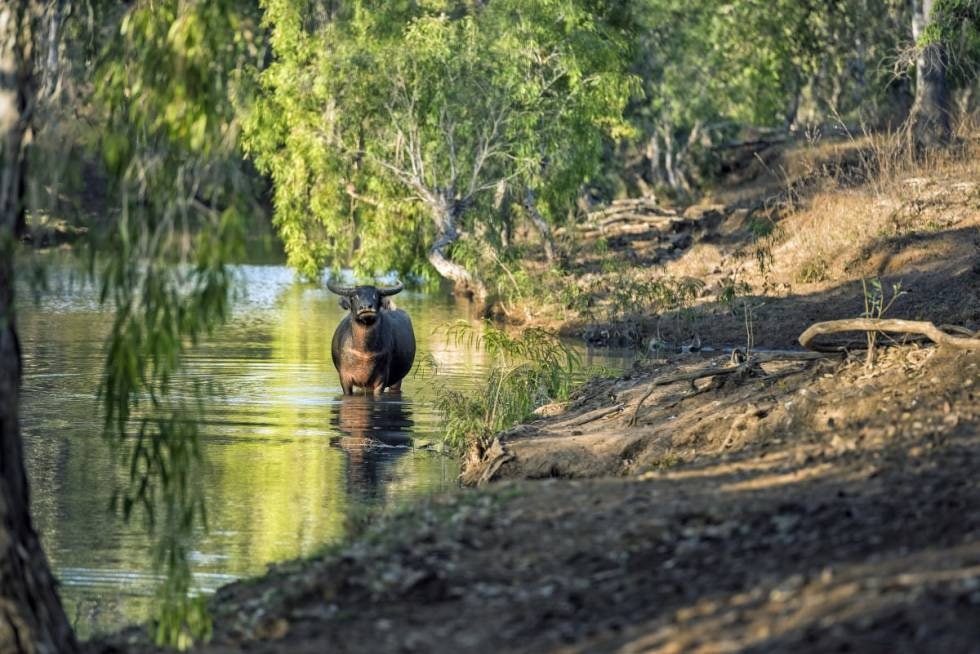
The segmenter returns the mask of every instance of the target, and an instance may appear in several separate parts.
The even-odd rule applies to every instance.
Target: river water
[[[238,266],[242,292],[229,323],[188,355],[187,376],[221,388],[208,402],[202,433],[208,530],[196,533],[192,563],[197,588],[205,594],[234,579],[263,573],[268,564],[311,554],[343,537],[348,514],[368,508],[385,509],[457,486],[456,460],[423,446],[440,440],[441,423],[432,403],[439,386],[470,389],[486,374],[488,362],[481,352],[449,342],[434,329],[450,320],[473,319],[468,305],[449,296],[403,292],[395,299],[413,318],[420,358],[430,352],[438,364],[438,376],[408,376],[401,393],[375,401],[364,396],[344,399],[330,357],[330,337],[343,314],[335,297],[325,290],[297,282],[291,270],[282,265]],[[79,282],[70,262],[47,265],[48,291],[30,303],[23,288],[19,322],[24,360],[22,419],[34,517],[57,577],[69,616],[82,638],[147,618],[158,579],[154,576],[149,536],[139,519],[128,524],[108,510],[113,489],[126,478],[126,468],[101,438],[102,422],[95,402],[111,315],[100,309],[96,289]],[[612,367],[622,366],[626,358],[606,352],[585,362]]]

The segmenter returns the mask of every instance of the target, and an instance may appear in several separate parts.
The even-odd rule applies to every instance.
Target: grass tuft
[[[494,361],[486,380],[475,391],[468,393],[446,389],[439,391],[436,406],[446,419],[444,438],[448,446],[460,452],[476,448],[479,453],[486,448],[495,433],[509,428],[526,420],[536,408],[548,403],[567,399],[572,389],[575,373],[581,366],[580,357],[560,340],[556,334],[541,328],[527,328],[515,336],[486,322],[475,324],[460,320],[443,327],[447,337],[457,344],[484,350]]]

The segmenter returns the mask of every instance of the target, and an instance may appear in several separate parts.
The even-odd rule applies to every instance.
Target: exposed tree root
[[[753,354],[750,358],[730,367],[718,368],[710,368],[661,377],[650,382],[650,389],[638,402],[629,423],[633,427],[637,422],[640,410],[644,403],[653,393],[657,387],[668,385],[679,382],[688,381],[693,385],[698,380],[708,378],[716,378],[720,376],[733,375],[740,379],[751,376],[758,376],[760,371],[765,378],[771,377],[758,366],[763,363],[778,361],[807,361],[827,358],[836,353],[806,352],[770,352],[758,354]],[[695,389],[695,395],[709,389]],[[793,375],[801,370],[793,370]],[[781,377],[786,375],[780,374],[776,377]]]
[[[580,426],[603,418],[612,414],[617,413],[623,409],[625,405],[620,403],[610,407],[603,407],[594,411],[588,412],[564,424],[568,427]]]

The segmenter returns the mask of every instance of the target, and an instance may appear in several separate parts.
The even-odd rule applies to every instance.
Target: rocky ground
[[[658,232],[612,244],[620,258],[667,265],[668,275],[705,274],[710,290],[741,265],[754,309],[751,321],[705,294],[697,329],[702,350],[682,353],[658,343],[626,376],[587,383],[568,403],[545,406],[536,420],[499,435],[484,457],[466,467],[465,480],[481,487],[437,497],[371,524],[345,545],[313,559],[279,566],[264,577],[227,586],[214,597],[215,637],[201,652],[776,652],[980,652],[980,351],[885,337],[871,367],[863,351],[817,358],[785,353],[813,321],[859,316],[865,304],[859,277],[877,275],[910,291],[891,306],[889,315],[980,328],[980,195],[961,178],[970,169],[953,167],[914,185],[888,209],[847,213],[853,198],[817,209],[819,197],[781,222],[782,236],[769,242],[746,239],[752,215],[728,207],[649,222]],[[866,218],[872,225],[849,234],[848,246],[806,244],[820,215],[830,231]],[[754,271],[744,263],[761,243],[774,254],[770,266]],[[731,345],[744,345],[751,330],[756,350],[746,363],[732,356]],[[92,646],[94,651],[131,651],[122,638]],[[652,320],[642,328],[647,339],[665,324]]]

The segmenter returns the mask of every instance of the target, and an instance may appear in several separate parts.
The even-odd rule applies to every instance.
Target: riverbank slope
[[[657,234],[592,234],[603,252],[584,249],[581,263],[595,268],[581,283],[596,290],[589,316],[565,317],[601,340],[642,342],[646,355],[626,375],[587,382],[568,403],[542,408],[540,418],[499,435],[485,457],[467,468],[466,481],[484,486],[434,498],[354,530],[349,543],[313,559],[277,566],[262,578],[229,585],[214,596],[215,638],[201,652],[653,652],[976,652],[980,638],[980,352],[935,346],[924,341],[882,338],[873,366],[862,351],[819,359],[784,353],[811,322],[860,316],[868,293],[860,278],[878,278],[888,298],[900,282],[902,293],[888,315],[980,328],[980,204],[973,160],[960,159],[909,177],[893,176],[885,191],[868,184],[813,193],[782,210],[767,235],[735,202],[653,221]],[[703,274],[706,289],[686,306],[640,317],[618,310],[606,283],[665,273],[676,278]],[[632,261],[630,272],[601,261]]]

